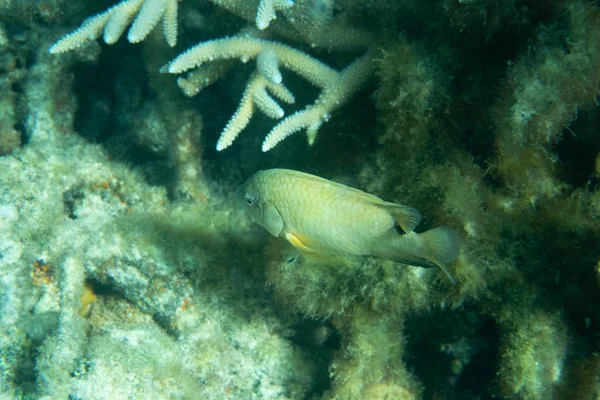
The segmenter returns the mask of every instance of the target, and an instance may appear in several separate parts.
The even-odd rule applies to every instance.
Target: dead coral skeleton
[[[266,152],[293,133],[306,130],[309,146],[314,143],[319,127],[329,119],[331,114],[364,86],[372,75],[372,52],[368,51],[340,72],[307,54],[283,43],[265,39],[273,34],[302,41],[312,46],[333,50],[363,50],[368,47],[369,35],[332,18],[332,1],[296,0],[211,0],[211,2],[254,24],[259,30],[249,28],[235,36],[206,41],[184,52],[164,67],[162,72],[177,74],[192,70],[187,77],[178,79],[178,84],[187,96],[193,96],[231,70],[236,59],[246,62],[256,58],[256,69],[249,79],[237,110],[226,125],[217,143],[218,152],[229,147],[248,123],[256,110],[280,121],[267,135],[262,144],[262,151]],[[171,47],[176,45],[178,0],[125,0],[106,11],[86,19],[78,29],[57,41],[49,50],[55,54],[72,50],[102,36],[107,44],[115,43],[131,24],[127,37],[130,43],[142,42],[162,19],[164,36]],[[276,100],[289,104],[295,103],[295,96],[283,85],[280,67],[294,72],[320,89],[320,94],[314,103],[287,116]],[[283,18],[277,18],[277,14],[283,14]]]

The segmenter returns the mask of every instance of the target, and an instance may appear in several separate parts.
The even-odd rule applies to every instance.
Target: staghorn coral
[[[314,104],[284,119],[267,134],[262,145],[262,152],[270,150],[281,141],[296,132],[306,128],[309,146],[314,143],[319,127],[330,118],[330,113],[364,85],[365,79],[371,72],[371,56],[369,52],[339,73],[316,60],[290,47],[278,43],[244,37],[215,40],[203,43],[190,49],[169,63],[167,71],[171,73],[180,73],[199,66],[208,61],[223,59],[238,58],[245,60],[257,58],[257,72],[250,80],[238,109],[223,131],[217,143],[217,150],[222,150],[230,146],[241,130],[245,128],[253,114],[255,105],[267,115],[273,118],[280,118],[285,114],[273,98],[267,93],[267,89],[286,103],[293,103],[294,97],[281,83],[279,64],[297,73],[321,89],[321,94]]]
[[[343,14],[333,17],[333,2],[329,0],[302,0],[294,2],[293,6],[287,7],[282,14],[284,18],[273,20],[269,25],[269,30],[286,39],[307,43],[314,48],[323,48],[331,51],[348,50],[362,50],[370,44],[372,37],[369,31],[358,29],[346,23]],[[248,1],[230,0],[211,0],[212,3],[224,8],[243,19],[254,24],[260,3],[255,0]]]
[[[56,42],[49,50],[52,54],[59,54],[79,47],[92,40],[96,39],[102,35],[104,41],[108,44],[112,44],[118,41],[128,25],[132,24],[127,36],[128,42],[137,43],[144,40],[162,18],[164,36],[171,47],[175,46],[177,41],[177,4],[179,0],[125,0],[100,14],[86,19],[78,29]]]
[[[231,68],[223,60],[238,58],[244,62],[257,58],[257,73],[251,76],[238,109],[226,126],[217,144],[217,150],[220,151],[230,146],[240,132],[248,123],[256,106],[270,118],[281,119],[285,111],[268,95],[267,89],[285,103],[294,103],[294,96],[283,86],[279,65],[297,73],[323,91],[314,104],[283,119],[266,137],[262,146],[262,152],[270,150],[281,141],[295,132],[306,129],[309,146],[314,143],[319,127],[329,119],[330,113],[344,103],[368,81],[371,75],[371,53],[366,54],[339,73],[317,60],[284,44],[245,37],[239,37],[213,40],[202,43],[188,50],[169,63],[165,71],[172,73],[180,73],[199,66],[208,61],[216,61],[216,67],[205,69],[201,75],[183,81],[182,88],[186,94],[192,95],[216,80]],[[113,44],[120,38],[127,26],[133,21],[127,37],[129,42],[136,43],[144,40],[159,21],[163,20],[165,38],[171,47],[176,46],[177,28],[177,0],[125,0],[102,13],[89,18],[75,31],[62,38],[50,48],[50,53],[57,54],[75,49],[103,34],[104,41],[108,44]],[[250,10],[256,10],[256,26],[264,31],[275,18],[275,11],[293,9],[303,11],[302,2],[261,0],[259,4],[219,1],[214,2],[247,18]],[[325,33],[326,23],[322,21],[315,23],[293,14],[286,17],[297,32],[309,32],[305,40],[315,47],[315,38],[324,43],[323,37],[348,40],[348,34],[342,31]],[[347,46],[326,40],[328,47],[341,48]],[[364,46],[362,39],[349,46]],[[350,40],[360,34],[350,35]]]

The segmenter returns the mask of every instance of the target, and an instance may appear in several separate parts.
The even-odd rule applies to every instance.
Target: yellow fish
[[[461,241],[458,233],[449,227],[438,227],[419,234],[413,231],[420,221],[421,215],[417,210],[403,205],[387,202],[371,194],[309,174],[287,169],[271,169],[258,172],[240,187],[239,193],[253,221],[261,225],[273,236],[285,238],[302,253],[309,255],[342,256],[375,256],[406,264],[424,267],[439,266],[454,285],[454,280],[444,265],[455,260],[459,254]]]

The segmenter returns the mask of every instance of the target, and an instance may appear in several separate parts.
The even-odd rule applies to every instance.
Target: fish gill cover
[[[0,7],[0,398],[141,399],[419,399],[442,398],[593,399],[600,396],[600,362],[598,351],[600,272],[600,149],[598,101],[600,78],[600,9],[596,1],[316,0],[132,0],[118,1],[8,0]],[[414,267],[368,257],[310,258],[253,225],[234,200],[235,189],[255,172],[270,168],[289,168],[328,178],[349,177],[357,188],[391,202],[417,208],[423,216],[418,232],[442,225],[459,230],[463,242],[459,259],[446,267],[457,283],[454,287],[439,269]]]

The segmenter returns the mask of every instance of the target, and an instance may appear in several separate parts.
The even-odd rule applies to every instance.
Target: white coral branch
[[[269,30],[281,37],[294,41],[301,41],[314,47],[327,49],[333,51],[366,49],[372,41],[372,37],[368,32],[348,26],[341,16],[337,18],[333,17],[334,0],[294,0],[292,6],[285,0],[208,0],[213,4],[226,10],[249,22],[254,24],[261,30],[266,28],[265,23],[268,19],[268,26]],[[273,18],[277,13],[269,13],[260,9],[269,9],[269,3],[278,3],[282,3],[277,6],[273,6],[283,18]]]
[[[262,30],[266,29],[269,26],[270,22],[276,18],[276,11],[280,11],[285,10],[291,7],[295,3],[290,0],[261,0],[258,7],[255,20],[256,27]]]
[[[195,96],[202,90],[219,80],[234,68],[236,60],[216,60],[216,61],[196,69],[188,74],[187,76],[178,78],[177,83],[180,88],[186,96],[191,97]],[[162,69],[161,72],[165,72]]]
[[[314,142],[318,130],[322,123],[328,120],[331,112],[341,106],[354,93],[360,89],[372,74],[372,54],[368,52],[341,72],[335,70],[306,54],[281,43],[248,37],[232,37],[204,42],[188,50],[169,63],[165,69],[171,73],[179,73],[202,66],[208,62],[236,59],[246,62],[256,57],[258,74],[253,75],[245,91],[238,109],[225,128],[216,146],[219,151],[229,147],[248,123],[256,106],[270,117],[283,118],[283,111],[267,93],[265,88],[285,102],[286,93],[276,94],[284,89],[280,79],[279,66],[293,71],[321,89],[321,93],[315,103],[282,120],[267,136],[262,146],[262,151],[268,151],[284,139],[296,132],[306,129],[309,145]]]
[[[282,77],[281,73],[279,69],[279,61],[276,53],[272,49],[268,48],[259,53],[257,60],[257,67],[259,71],[266,79],[275,84],[280,84],[282,81]]]
[[[171,47],[176,46],[177,36],[177,4],[179,0],[125,0],[120,3],[97,15],[86,19],[78,29],[60,39],[50,49],[51,54],[62,53],[79,47],[103,35],[104,41],[108,44],[116,43],[131,22],[131,27],[128,34],[128,40],[132,43],[137,43],[144,40],[161,19],[163,20],[163,29],[166,40]]]
[[[273,20],[276,20],[276,11],[284,11],[289,9],[294,5],[294,1],[290,0],[218,0],[208,0],[212,3],[229,11],[243,18],[249,22],[253,22],[258,29],[263,30],[267,28]]]
[[[240,133],[248,124],[256,108],[260,109],[264,114],[274,119],[278,119],[284,116],[284,111],[269,93],[281,100],[289,104],[295,102],[294,95],[281,84],[275,84],[266,79],[259,73],[255,72],[249,81],[243,95],[237,110],[227,124],[218,140],[216,148],[220,151],[230,146]]]
[[[269,50],[275,53],[281,66],[300,75],[318,87],[323,88],[327,86],[329,82],[337,76],[338,72],[309,55],[284,44],[276,42],[246,37],[230,37],[203,42],[196,46],[189,49],[170,62],[166,68],[169,73],[180,73],[200,66],[207,62],[223,59],[238,59],[244,62],[254,59],[264,50]]]
[[[328,121],[332,112],[343,104],[356,92],[361,89],[368,80],[372,73],[372,57],[370,52],[352,63],[345,69],[333,80],[329,84],[323,91],[315,103],[296,113],[284,119],[271,130],[264,140],[262,146],[262,151],[265,152],[270,150],[283,140],[293,134],[304,129],[307,129],[307,138],[309,145],[313,144],[316,138],[317,132],[320,127],[324,122]]]

